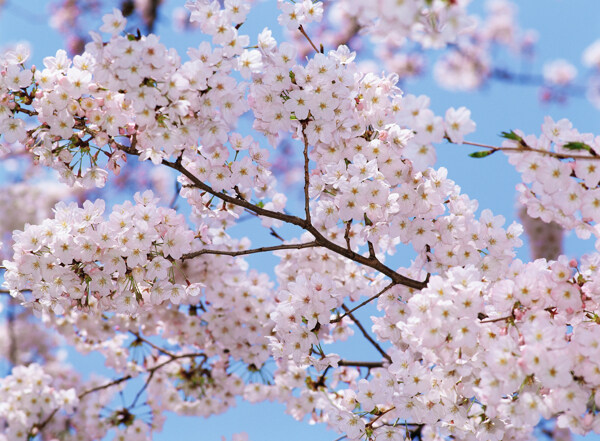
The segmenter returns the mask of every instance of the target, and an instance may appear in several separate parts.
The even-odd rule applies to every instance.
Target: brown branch
[[[560,153],[552,151],[529,147],[512,147],[494,146],[475,142],[463,141],[462,144],[484,148],[492,151],[493,152],[499,151],[510,152],[517,152],[522,153],[533,152],[561,159],[577,159],[596,160],[600,160],[600,156],[573,155],[564,153]],[[458,144],[451,141],[448,141],[453,144]]]
[[[271,235],[283,242],[286,240],[278,234],[274,229],[273,227],[270,227],[270,235]]]
[[[310,207],[309,188],[310,183],[309,168],[308,148],[309,144],[305,131],[306,125],[305,121],[302,125],[302,131],[304,146],[303,154],[304,158],[304,192],[305,218],[307,223],[311,223]]]
[[[345,317],[374,300],[378,298],[386,292],[395,285],[394,281],[384,288],[378,293],[371,297],[352,309],[348,311],[342,315],[330,321],[330,323],[336,323],[340,321]]]
[[[370,258],[375,259],[376,257],[376,256],[375,252],[374,247],[371,241],[368,241],[367,244],[368,244],[369,256]]]
[[[346,222],[346,226],[344,235],[345,241],[346,241],[347,249],[351,251],[350,236],[350,232],[352,220],[350,220]]]
[[[93,388],[85,391],[78,395],[78,398],[81,399],[90,394],[94,392],[112,387],[133,378],[131,375],[126,375],[110,382]],[[29,432],[29,436],[31,437],[35,436],[41,432],[49,423],[60,409],[60,407],[56,407],[46,418],[45,420],[38,424],[34,424]]]
[[[329,240],[325,237],[309,222],[299,217],[280,212],[269,210],[251,203],[243,199],[233,197],[224,192],[218,192],[200,180],[182,165],[180,160],[173,162],[163,159],[162,164],[179,172],[192,182],[194,186],[230,204],[239,206],[258,215],[282,221],[299,227],[312,234],[319,245],[351,260],[369,267],[382,273],[398,284],[419,290],[425,287],[426,283],[405,277],[388,267],[376,258],[364,256],[347,249]],[[128,147],[115,142],[119,149],[131,155],[139,156],[140,154],[135,147],[136,139],[134,135],[132,138],[132,145]]]
[[[291,249],[299,249],[315,247],[321,246],[316,241],[312,241],[307,243],[293,244],[285,244],[273,246],[256,248],[257,249],[251,249],[235,251],[226,251],[205,249],[189,253],[183,255],[181,259],[184,260],[191,259],[206,254],[218,255],[237,256],[273,251]]]
[[[375,422],[381,418],[381,417],[395,409],[395,406],[392,406],[392,407],[380,413],[373,419],[368,423],[367,422],[367,426],[372,427]]]
[[[356,325],[360,330],[364,336],[375,348],[387,361],[391,363],[392,361],[391,357],[387,354],[375,340],[371,337],[363,326],[360,322],[345,305],[342,304],[342,308],[345,310],[347,315],[353,320]]]
[[[106,383],[85,391],[78,395],[78,398],[81,399],[90,394],[101,390],[107,389],[113,386],[120,384],[133,378],[131,375],[126,375],[126,376],[116,379],[108,383]]]
[[[490,323],[502,321],[507,320],[513,318],[513,316],[511,315],[509,316],[501,317],[490,319],[492,318],[486,319],[484,319],[480,320],[480,323]]]
[[[301,33],[307,40],[315,51],[315,52],[320,53],[319,49],[317,48],[305,31],[302,25],[300,25],[299,28],[298,28]]]
[[[369,369],[383,367],[383,362],[358,361],[339,360],[341,361],[338,362],[338,366],[355,367],[364,367]]]
[[[176,355],[157,345],[148,340],[143,337],[138,333],[130,330],[129,332],[136,337],[137,340],[139,341],[147,344],[158,351],[158,352],[168,356],[172,358],[176,358]]]

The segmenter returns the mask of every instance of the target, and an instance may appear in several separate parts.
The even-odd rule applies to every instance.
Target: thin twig
[[[109,388],[127,381],[135,377],[131,375],[127,375],[114,380],[87,390],[78,395],[78,399],[80,400],[92,393]],[[176,360],[184,358],[189,358],[202,357],[207,358],[205,354],[197,353],[189,354],[176,355],[165,361],[147,370],[152,376],[155,371]],[[34,424],[29,433],[30,436],[34,436],[41,432],[49,423],[60,409],[60,407],[57,407],[51,412],[45,420],[38,424]]]
[[[546,150],[530,147],[514,147],[494,146],[475,142],[463,141],[462,144],[484,148],[492,151],[493,152],[499,151],[510,152],[515,152],[524,153],[533,152],[548,156],[555,157],[559,159],[575,159],[596,160],[600,160],[600,156],[573,155],[564,153],[560,153],[552,151]],[[458,143],[452,143],[450,140],[450,143],[456,144]]]
[[[182,260],[191,259],[205,254],[237,256],[281,250],[292,249],[299,249],[315,247],[321,246],[316,241],[312,241],[307,243],[293,244],[285,244],[273,246],[256,248],[257,249],[253,249],[234,251],[226,251],[205,249],[189,253],[182,256]]]
[[[302,123],[302,131],[304,146],[303,154],[304,158],[304,196],[305,214],[305,218],[307,223],[311,223],[310,207],[309,188],[310,184],[309,167],[308,147],[309,145],[307,137],[305,131],[306,123]]]
[[[366,425],[372,427],[375,422],[383,416],[396,408],[393,405],[392,407],[383,412],[378,415]]]
[[[320,53],[319,49],[317,48],[305,31],[302,25],[300,25],[299,28],[298,28],[301,33],[307,40],[315,51],[315,52]]]
[[[85,391],[78,395],[78,398],[81,399],[90,394],[101,390],[107,389],[113,386],[120,384],[133,378],[132,375],[128,375],[121,377],[112,381]]]
[[[269,210],[244,200],[233,197],[224,192],[218,192],[208,185],[199,179],[182,165],[180,160],[173,162],[163,159],[161,164],[178,171],[191,181],[194,186],[228,203],[239,206],[258,215],[282,221],[299,227],[312,234],[319,245],[351,260],[369,267],[378,271],[392,279],[395,283],[419,290],[425,287],[426,283],[405,277],[401,275],[381,262],[376,258],[366,257],[360,254],[354,252],[329,240],[315,227],[304,219],[299,217],[276,211]],[[131,146],[125,146],[114,141],[118,148],[126,153],[137,156],[141,155],[135,147],[136,139],[135,134],[131,141]]]
[[[360,361],[355,361],[341,360],[338,362],[338,366],[355,367],[364,367],[369,369],[383,367],[383,362]]]
[[[353,220],[350,220],[346,222],[346,226],[344,236],[348,250],[351,250],[350,237],[350,232],[352,221]]]
[[[283,242],[286,240],[278,234],[274,229],[273,227],[270,227],[270,234],[276,238]]]
[[[174,358],[177,356],[163,348],[156,345],[150,341],[141,336],[139,333],[133,331],[129,331],[131,334],[135,336],[138,340],[147,344],[158,351],[159,352],[172,358]]]
[[[354,322],[360,330],[364,336],[375,348],[385,359],[391,363],[392,361],[391,357],[387,354],[375,340],[371,337],[363,326],[360,322],[345,305],[342,304],[342,308],[346,311],[346,313]]]
[[[330,321],[330,323],[336,323],[340,321],[345,317],[374,300],[378,298],[386,292],[396,284],[393,282],[389,284],[378,293],[368,299],[364,301],[360,304],[342,315]]]
[[[502,321],[507,320],[513,318],[513,316],[511,315],[509,316],[494,318],[492,320],[492,318],[480,320],[480,323],[490,323]]]

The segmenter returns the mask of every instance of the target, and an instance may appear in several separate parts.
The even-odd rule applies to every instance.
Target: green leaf
[[[522,138],[513,131],[512,130],[509,132],[501,132],[500,136],[503,138],[518,141],[522,141]]]
[[[571,150],[585,150],[589,152],[592,152],[592,148],[588,145],[582,142],[570,142],[562,146],[565,148]]]
[[[479,151],[471,153],[468,156],[475,158],[483,158],[495,153],[496,150],[486,150],[482,151]]]

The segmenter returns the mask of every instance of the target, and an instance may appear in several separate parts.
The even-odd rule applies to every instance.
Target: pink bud
[[[575,259],[571,259],[569,262],[569,266],[572,268],[577,268],[578,264],[577,260]]]

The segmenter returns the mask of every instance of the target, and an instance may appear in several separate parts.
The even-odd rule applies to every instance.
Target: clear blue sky
[[[468,106],[478,127],[476,132],[468,136],[467,140],[496,144],[500,143],[499,132],[513,129],[538,134],[545,114],[557,119],[568,117],[580,131],[600,132],[600,112],[583,98],[571,98],[567,105],[540,106],[536,87],[493,83],[482,91],[472,94],[446,92],[437,87],[430,77],[406,83],[404,88],[407,93],[429,95],[432,99],[432,109],[442,116],[448,107]],[[222,434],[230,439],[232,433],[247,431],[253,441],[298,440],[312,439],[324,441],[332,441],[338,436],[321,425],[313,426],[299,423],[283,413],[283,406],[267,404],[255,406],[241,403],[238,407],[223,415],[207,419],[172,417],[167,419],[164,431],[154,438],[159,441],[176,440],[186,441],[219,440]],[[540,73],[544,61],[563,57],[579,67],[582,50],[600,36],[600,2],[585,0],[528,0],[519,4],[519,22],[523,28],[533,28],[539,32],[537,56],[530,68],[532,72]],[[515,187],[520,178],[502,154],[483,159],[472,159],[466,155],[475,149],[441,144],[438,148],[438,165],[449,168],[449,177],[455,180],[467,194],[479,201],[480,209],[487,208],[506,217],[508,223],[515,219]],[[46,25],[48,0],[7,0],[8,7],[0,11],[0,46],[24,40],[32,42],[34,63],[40,65],[43,57],[53,54],[64,45],[62,37]],[[178,50],[184,58],[187,46],[198,46],[201,37],[197,34],[176,34],[171,29],[171,12],[175,6],[182,6],[185,0],[165,0],[157,30],[163,43]],[[274,1],[258,3],[260,11],[251,14],[250,21],[243,29],[253,39],[263,27],[270,26],[276,35],[280,34],[275,19],[277,14]],[[573,235],[566,240],[566,254],[576,256],[590,250],[593,244],[582,242]],[[103,372],[101,357],[76,358],[72,360],[85,371]],[[261,270],[270,272],[271,258],[251,259]],[[475,0],[472,9],[481,12],[483,1]],[[526,260],[529,252],[524,248],[519,256]],[[518,66],[518,62],[507,64],[510,68]],[[579,80],[584,79],[580,68]]]

